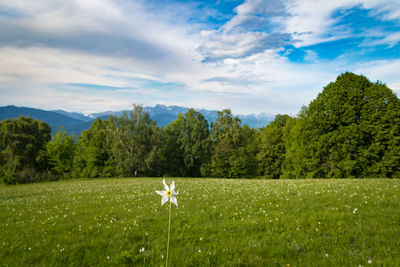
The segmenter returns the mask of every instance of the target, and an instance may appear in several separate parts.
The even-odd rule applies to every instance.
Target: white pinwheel
[[[178,206],[177,199],[175,196],[176,195],[180,192],[175,192],[175,185],[174,180],[169,187],[164,180],[166,179],[163,179],[164,189],[163,191],[156,191],[158,194],[162,196],[161,203],[162,205],[166,203],[168,200],[169,199],[171,203],[176,204],[174,205]]]
[[[174,203],[178,207],[177,198],[174,196],[178,194],[178,192],[175,192],[175,184],[173,180],[170,186],[166,185],[165,179],[163,179],[164,189],[163,191],[156,191],[156,193],[162,196],[161,203],[162,205],[166,203],[169,199],[170,200],[169,211],[168,230],[167,248],[166,263],[166,267],[168,267],[169,249],[170,240],[171,222],[171,214],[172,204],[170,203]]]

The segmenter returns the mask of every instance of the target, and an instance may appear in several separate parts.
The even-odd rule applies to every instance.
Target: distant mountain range
[[[54,134],[59,126],[67,129],[70,134],[79,134],[84,130],[89,128],[94,120],[98,118],[103,119],[107,119],[110,115],[117,116],[121,116],[124,112],[128,112],[128,110],[116,111],[107,111],[99,113],[94,113],[86,115],[75,112],[68,112],[61,110],[52,110],[48,111],[39,109],[24,107],[6,106],[0,107],[0,121],[9,118],[16,118],[21,115],[30,117],[41,120],[48,123],[51,127]],[[156,122],[158,126],[164,127],[176,119],[180,113],[186,113],[189,109],[185,107],[175,106],[157,105],[153,107],[144,107],[143,110],[149,113],[150,117]],[[269,124],[275,118],[274,114],[263,113],[259,114],[243,115],[238,115],[242,122],[242,124],[246,124],[250,127],[255,128],[260,128]],[[195,109],[202,113],[209,123],[214,122],[217,118],[217,111],[215,110]]]

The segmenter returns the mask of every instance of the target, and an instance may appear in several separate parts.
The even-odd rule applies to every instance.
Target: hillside
[[[47,111],[39,109],[23,107],[18,107],[10,105],[8,106],[0,107],[0,121],[9,118],[16,118],[20,116],[25,116],[34,118],[45,122],[49,124],[54,134],[58,127],[63,127],[67,129],[71,134],[79,134],[80,132],[88,127],[90,127],[91,123],[88,124],[81,120],[73,118],[60,113],[51,111]]]

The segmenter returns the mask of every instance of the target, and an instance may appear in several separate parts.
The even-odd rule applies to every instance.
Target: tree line
[[[326,87],[308,106],[304,106],[296,117],[285,115],[277,115],[272,123],[260,129],[253,129],[241,124],[240,119],[228,110],[219,111],[217,120],[210,124],[200,112],[190,108],[185,114],[179,114],[176,120],[164,128],[159,127],[140,106],[134,105],[133,110],[120,117],[111,116],[106,120],[96,119],[88,130],[83,131],[76,141],[61,128],[52,139],[50,127],[45,123],[31,118],[21,117],[2,121],[0,127],[0,175],[5,183],[24,183],[43,179],[113,177],[152,176],[197,177],[250,178],[256,177],[275,178],[338,178],[361,177],[400,177],[400,100],[387,86],[379,82],[373,83],[366,78],[352,73],[344,73]]]

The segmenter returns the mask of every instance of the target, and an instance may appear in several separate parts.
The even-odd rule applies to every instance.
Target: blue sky
[[[212,109],[230,108],[235,114],[266,113],[285,113],[296,116],[302,105],[307,105],[324,87],[341,73],[349,71],[364,75],[372,81],[382,81],[399,95],[400,87],[400,0],[244,0],[208,1],[160,0],[137,1],[129,0],[74,0],[68,1],[46,0],[36,1],[14,0],[1,0],[0,5],[0,105],[14,105],[50,109],[61,109],[86,113],[113,110],[129,109],[133,103],[149,106],[160,104]]]

